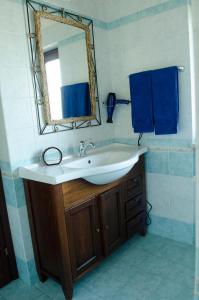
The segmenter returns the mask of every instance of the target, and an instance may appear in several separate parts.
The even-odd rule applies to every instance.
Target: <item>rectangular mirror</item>
[[[45,12],[35,12],[35,17],[36,33],[39,56],[43,81],[45,113],[45,117],[48,124],[70,123],[74,121],[95,119],[96,115],[95,102],[95,88],[93,79],[94,73],[92,65],[92,59],[90,41],[90,34],[88,26],[74,21],[68,20],[60,16],[55,16]]]
[[[53,132],[92,126],[99,126],[101,122],[97,84],[97,78],[95,61],[93,23],[91,19],[85,18],[71,13],[58,8],[48,6],[29,0],[27,0],[27,9],[31,52],[34,80],[33,79],[37,109],[38,121],[40,134],[44,134]]]

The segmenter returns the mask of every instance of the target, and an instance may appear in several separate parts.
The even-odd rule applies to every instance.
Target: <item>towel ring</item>
[[[49,147],[45,149],[42,154],[42,159],[45,165],[50,166],[55,165],[59,165],[62,161],[63,155],[61,150],[56,147]],[[51,150],[55,150],[57,151],[59,156],[58,157],[56,162],[53,162],[51,163],[46,156],[47,152]]]

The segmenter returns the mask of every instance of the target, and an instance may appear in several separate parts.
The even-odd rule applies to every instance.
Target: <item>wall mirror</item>
[[[101,124],[100,109],[99,105],[94,45],[93,22],[92,20],[73,14],[62,9],[40,4],[34,1],[26,0],[27,10],[31,53],[33,76],[33,81],[37,110],[39,130],[40,134],[45,134],[59,131],[75,129],[91,126],[97,126]]]

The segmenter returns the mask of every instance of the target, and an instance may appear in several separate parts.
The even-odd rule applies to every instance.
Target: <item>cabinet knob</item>
[[[96,228],[96,232],[99,233],[100,231],[100,229],[98,228]]]
[[[108,230],[109,228],[109,226],[107,225],[105,225],[105,229]]]

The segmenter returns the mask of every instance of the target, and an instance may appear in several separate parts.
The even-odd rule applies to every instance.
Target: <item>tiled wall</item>
[[[0,60],[1,64],[0,75],[0,123],[1,127],[0,137],[3,142],[0,152],[0,165],[3,171],[3,179],[10,222],[19,272],[22,279],[30,284],[37,279],[35,268],[22,180],[17,177],[17,168],[21,165],[37,160],[42,150],[47,147],[53,145],[59,147],[65,152],[74,152],[81,138],[93,138],[98,146],[115,141],[133,144],[137,141],[131,127],[130,106],[118,107],[115,112],[114,125],[106,124],[106,108],[102,103],[111,89],[116,92],[119,97],[129,98],[128,74],[139,69],[174,64],[185,65],[185,72],[181,75],[181,105],[179,134],[174,137],[157,138],[152,135],[143,138],[143,143],[151,148],[146,157],[147,167],[147,183],[148,199],[153,205],[151,232],[192,243],[194,238],[194,151],[192,147],[192,126],[190,84],[189,44],[187,2],[183,0],[157,0],[129,1],[109,0],[95,1],[83,0],[68,2],[57,0],[58,5],[65,3],[66,8],[75,12],[93,17],[95,26],[95,40],[99,93],[101,104],[103,126],[42,136],[38,135],[33,91],[31,78],[28,45],[23,0],[6,0],[1,4],[0,21]],[[177,32],[183,27],[183,35]],[[165,23],[169,26],[165,29]]]
[[[112,1],[113,14],[117,16],[118,20],[111,19],[111,14],[108,18],[110,22],[108,28],[111,58],[110,57],[112,91],[116,93],[119,99],[130,99],[129,82],[128,77],[131,73],[174,65],[185,66],[185,71],[179,73],[180,107],[178,135],[156,136],[152,134],[144,134],[142,144],[149,147],[149,151],[146,156],[147,184],[147,192],[148,200],[153,204],[152,217],[152,223],[148,231],[193,244],[195,236],[195,151],[192,147],[194,127],[192,115],[191,72],[191,57],[189,17],[189,1],[153,1],[143,1],[143,9],[139,10],[141,4],[135,1],[125,0],[125,4],[118,1]],[[132,144],[137,142],[137,135],[133,133],[131,122],[131,110],[130,106],[118,106],[114,112],[115,134],[116,140]],[[132,7],[133,11],[126,13],[128,7]],[[151,3],[151,6],[146,6],[146,3]],[[118,12],[121,14],[119,18]]]
[[[152,219],[152,224],[149,228],[149,231],[163,236],[192,244],[194,244],[195,240],[195,196],[194,163],[195,163],[193,150],[185,149],[184,151],[180,150],[164,151],[149,151],[147,158],[147,180],[148,200],[153,204]]]
[[[157,142],[156,139],[149,139],[143,138],[142,145],[148,147],[148,151],[145,156],[146,162],[147,197],[147,198],[153,207],[151,214],[152,223],[149,227],[149,232],[180,241],[194,245],[195,243],[195,149],[191,146],[190,141],[181,141],[181,145],[176,146],[173,142],[173,146],[170,140],[164,140],[164,143]],[[137,144],[137,139],[128,139],[116,138],[115,141],[120,143]]]
[[[33,253],[23,186],[22,180],[17,177],[17,168],[21,165],[27,164],[38,159],[44,149],[50,146],[55,146],[60,148],[65,153],[74,151],[79,143],[81,139],[91,138],[97,144],[102,141],[111,141],[113,137],[113,126],[108,126],[104,121],[106,117],[105,112],[106,110],[103,104],[101,108],[103,125],[99,127],[83,129],[76,131],[62,132],[45,136],[39,136],[38,132],[33,90],[29,55],[26,18],[24,0],[7,0],[1,2],[0,23],[0,62],[1,66],[0,71],[0,136],[1,140],[0,155],[0,166],[3,172],[3,180],[8,211],[14,245],[20,277],[29,284],[33,283],[36,279],[36,273],[34,265]],[[68,9],[81,14],[93,17],[96,23],[95,29],[96,59],[101,63],[97,65],[99,92],[100,101],[103,102],[109,90],[110,84],[110,80],[108,64],[108,46],[106,46],[107,32],[102,28],[104,23],[98,20],[98,16],[97,1],[94,3],[88,0],[78,1],[74,2],[61,1]],[[50,1],[55,4],[56,1]]]

